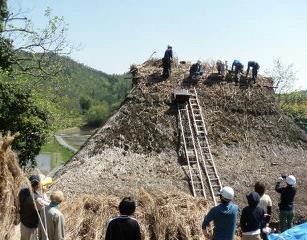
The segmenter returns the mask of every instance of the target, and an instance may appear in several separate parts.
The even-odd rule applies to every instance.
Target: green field
[[[50,137],[48,140],[48,142],[44,145],[43,146],[40,153],[43,154],[50,154],[51,156],[51,165],[52,169],[66,162],[70,159],[71,159],[74,154],[74,153],[63,147],[58,143],[54,137]]]

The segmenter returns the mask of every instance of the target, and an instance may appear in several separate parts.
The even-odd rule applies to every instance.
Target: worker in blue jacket
[[[221,189],[220,193],[220,197],[221,203],[217,206],[213,207],[205,217],[202,226],[203,232],[206,238],[214,240],[232,240],[234,236],[236,228],[236,223],[238,211],[238,206],[232,202],[234,195],[234,190],[230,187],[226,186]],[[214,226],[213,235],[211,239],[209,231],[209,225],[213,220]]]
[[[235,76],[235,80],[236,84],[237,84],[240,78],[240,74],[244,72],[243,71],[244,65],[238,60],[234,60],[232,64],[232,66],[231,71],[233,72],[234,71]]]
[[[260,66],[257,62],[253,61],[249,61],[248,64],[248,66],[246,76],[247,77],[249,73],[250,68],[252,68],[252,79],[254,82],[255,84],[257,77],[258,71],[260,67]]]

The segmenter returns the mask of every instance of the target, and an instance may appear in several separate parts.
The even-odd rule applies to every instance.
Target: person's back
[[[64,217],[63,215],[58,208],[64,199],[64,197],[63,192],[59,191],[53,191],[50,197],[51,201],[51,202],[48,206],[44,207],[40,212],[40,216],[42,220],[42,221],[39,226],[38,232],[39,240],[64,240],[65,235],[64,232]],[[48,238],[46,235],[47,232]]]
[[[265,194],[263,194],[260,198],[260,200],[258,206],[259,207],[263,209],[265,213],[271,214],[272,213],[268,213],[268,207],[272,207],[272,201],[269,195]]]
[[[197,65],[196,63],[195,63],[191,65],[190,70],[190,75],[191,77],[194,76],[197,71],[198,66]]]
[[[131,215],[135,213],[136,205],[133,199],[129,197],[125,197],[120,203],[118,208],[121,215],[121,216],[111,219],[108,224],[105,237],[105,240],[141,240],[141,233],[139,224],[136,219],[132,218]]]
[[[254,69],[258,70],[260,67],[258,63],[259,62],[253,61],[249,61],[248,64],[248,66],[253,68]]]
[[[40,215],[43,222],[46,222],[46,226],[44,225],[45,228],[47,226],[46,230],[48,235],[48,239],[47,239],[46,235],[43,230],[44,229],[39,229],[40,240],[59,240],[64,240],[64,217],[62,213],[56,208],[52,206],[47,206],[49,207],[46,207],[40,211]]]
[[[261,230],[265,225],[264,210],[258,206],[260,200],[260,196],[257,192],[253,192],[246,196],[248,201],[248,206],[243,209],[242,212],[240,222],[240,226],[242,231],[242,235],[243,235],[242,239],[260,239],[261,231]]]
[[[233,63],[235,65],[241,64],[242,63],[238,60],[234,60]]]
[[[171,47],[167,47],[169,48],[165,51],[164,58],[166,60],[171,60],[173,57],[173,52]]]
[[[19,195],[20,208],[19,210],[20,216],[20,220],[23,225],[29,228],[37,228],[38,226],[39,221],[38,220],[38,215],[36,209],[35,210],[33,199],[30,192],[29,188],[25,188],[20,190]]]
[[[232,239],[233,236],[235,232],[236,221],[238,209],[238,206],[232,203],[228,203],[228,204],[221,203],[221,204],[213,208],[209,213],[208,219],[203,220],[206,225],[206,222],[211,219],[209,218],[211,217],[213,218],[214,226],[214,239],[218,240],[221,239]]]
[[[202,229],[205,231],[213,220],[214,225],[213,240],[232,240],[235,233],[236,226],[236,222],[238,210],[238,206],[230,202],[232,199],[234,194],[231,188],[232,194],[224,194],[225,190],[231,187],[224,187],[221,191],[222,196],[221,199],[222,203],[217,206],[212,208],[209,212],[204,219],[202,226]]]
[[[113,219],[111,219],[108,225],[108,230],[106,234],[106,240],[136,240],[140,239],[140,228],[138,223],[137,220],[129,216],[120,216]]]
[[[39,176],[33,175],[28,178],[31,183],[31,190],[28,188],[21,189],[18,196],[18,210],[20,214],[20,221],[21,219],[20,228],[20,236],[21,234],[20,240],[31,240],[36,233],[37,228],[39,223],[37,210],[40,210],[41,206],[39,202],[37,201],[40,196],[41,195],[37,193],[41,190],[41,185]]]

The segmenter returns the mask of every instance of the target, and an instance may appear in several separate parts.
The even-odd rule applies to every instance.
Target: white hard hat
[[[200,60],[198,60],[197,63],[200,64],[203,62]]]
[[[287,184],[291,185],[295,185],[296,183],[296,178],[292,175],[290,175],[286,177],[286,180]]]
[[[220,191],[221,196],[227,200],[232,200],[234,197],[234,191],[231,187],[227,186],[223,187]]]

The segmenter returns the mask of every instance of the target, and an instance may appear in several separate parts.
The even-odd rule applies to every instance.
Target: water
[[[41,153],[36,157],[37,167],[43,172],[47,172],[51,171],[52,167],[51,161],[52,159],[52,154],[50,153]]]
[[[61,165],[70,157],[74,154],[67,150],[62,147],[56,142],[54,137],[54,140],[49,143],[48,151],[42,151],[36,158],[37,166],[44,174],[48,174],[52,169]],[[79,150],[81,147],[87,140],[95,131],[95,129],[82,130],[78,128],[72,128],[74,129],[69,129],[61,131],[55,135],[62,137],[61,138],[65,141],[65,143],[69,145],[73,148]]]

